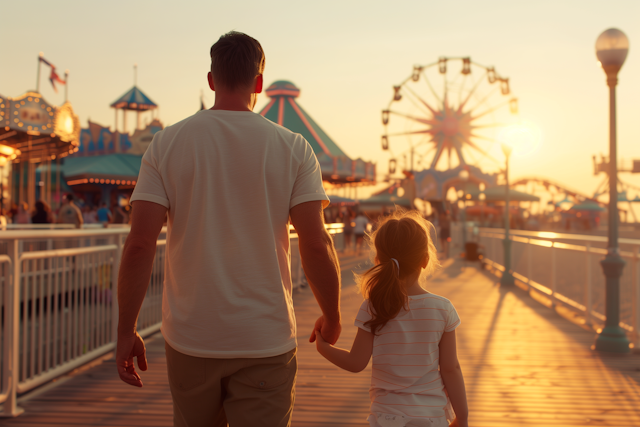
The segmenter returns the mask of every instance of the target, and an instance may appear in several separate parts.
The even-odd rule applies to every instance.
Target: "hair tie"
[[[392,262],[393,261],[396,265],[398,270],[398,276],[399,278],[400,269],[398,261],[394,258],[390,258]]]

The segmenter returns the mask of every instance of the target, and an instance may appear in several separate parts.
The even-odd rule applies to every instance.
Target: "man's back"
[[[291,299],[288,220],[290,207],[312,200],[328,200],[322,189],[318,163],[309,144],[299,136],[249,111],[205,110],[157,134],[144,157],[139,181],[131,200],[148,200],[169,208],[167,251],[168,256],[163,307],[163,334],[171,346],[186,354],[201,357],[269,357],[295,349],[295,322]]]

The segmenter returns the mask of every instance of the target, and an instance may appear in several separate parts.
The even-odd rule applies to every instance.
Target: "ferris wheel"
[[[477,166],[481,162],[489,161],[500,165],[493,155],[498,153],[498,130],[513,123],[518,110],[517,98],[512,97],[508,79],[498,74],[494,67],[487,67],[476,63],[467,57],[442,57],[432,64],[414,66],[413,73],[399,85],[393,87],[393,96],[386,109],[381,112],[384,129],[382,137],[382,149],[390,151],[389,175],[395,174],[398,160],[404,161],[403,168],[410,171],[425,169],[447,170],[463,165]]]

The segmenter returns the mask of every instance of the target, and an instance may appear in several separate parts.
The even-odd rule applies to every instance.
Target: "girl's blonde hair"
[[[427,258],[427,266],[420,276],[422,281],[439,266],[436,249],[433,243],[431,233],[434,229],[433,225],[422,217],[417,211],[406,211],[398,209],[394,213],[379,220],[377,229],[369,235],[368,242],[371,248],[372,260],[376,265],[361,275],[356,276],[360,290],[365,298],[370,302],[369,308],[372,319],[365,323],[371,330],[374,335],[401,311],[409,303],[404,281],[410,277],[415,277],[416,273],[420,272],[423,261]],[[392,259],[396,259],[398,266]]]

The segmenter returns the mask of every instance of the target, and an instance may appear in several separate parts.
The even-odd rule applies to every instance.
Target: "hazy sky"
[[[618,97],[619,157],[625,159],[640,158],[640,49],[640,2],[633,0],[444,1],[249,1],[117,1],[60,1],[52,2],[3,1],[0,6],[3,40],[0,44],[0,95],[17,96],[35,87],[37,58],[39,51],[61,71],[70,69],[69,98],[85,127],[88,119],[112,127],[115,116],[109,105],[133,85],[132,66],[138,64],[138,86],[160,106],[160,119],[166,124],[174,123],[198,111],[200,91],[205,89],[205,101],[209,107],[215,99],[206,82],[210,46],[223,33],[233,29],[244,32],[260,40],[266,54],[265,83],[281,79],[292,80],[301,90],[299,102],[349,155],[379,162],[380,169],[385,171],[389,155],[380,149],[381,124],[380,115],[392,96],[392,87],[410,75],[414,64],[434,63],[439,56],[468,56],[482,64],[495,66],[499,73],[510,78],[513,94],[519,98],[520,116],[540,128],[543,138],[538,150],[525,158],[513,158],[512,177],[533,176],[548,177],[590,194],[603,177],[593,177],[591,155],[608,152],[608,97],[604,74],[597,64],[594,49],[595,39],[605,29],[616,26],[630,37],[630,53],[619,76]],[[49,70],[44,66],[40,91],[51,104],[62,104],[63,91],[56,95],[47,80]],[[640,176],[626,174],[621,178],[640,187]],[[264,95],[259,99],[256,112],[268,101]]]

